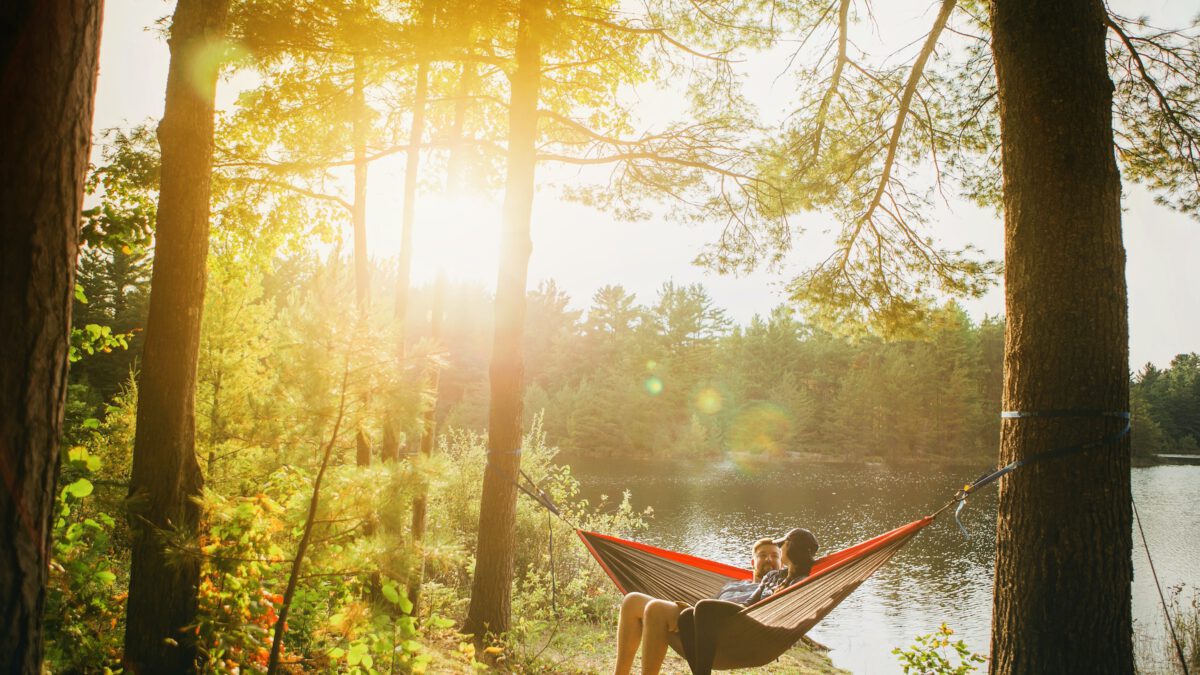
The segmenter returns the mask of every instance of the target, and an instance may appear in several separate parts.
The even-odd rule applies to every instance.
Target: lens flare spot
[[[188,77],[196,94],[211,102],[215,94],[212,85],[223,64],[238,61],[246,56],[246,50],[237,43],[227,40],[209,40],[194,46],[188,57]]]
[[[655,360],[647,360],[646,365],[647,371],[653,372],[657,368],[658,364]]]
[[[699,391],[696,396],[695,401],[696,408],[702,413],[711,415],[720,412],[723,403],[721,393],[714,388],[708,387]]]
[[[752,457],[775,455],[786,451],[790,442],[793,429],[793,421],[790,414],[779,405],[767,402],[751,403],[738,412],[730,428],[729,437],[730,450],[734,453]]]
[[[650,395],[655,396],[661,394],[664,388],[664,383],[658,376],[650,376],[645,380],[644,385],[645,389]]]

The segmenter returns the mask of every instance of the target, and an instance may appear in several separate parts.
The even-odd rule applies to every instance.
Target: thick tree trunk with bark
[[[528,264],[532,248],[530,226],[536,161],[535,152],[540,79],[540,45],[538,39],[543,8],[538,0],[521,1],[516,48],[517,67],[511,78],[507,172],[500,260],[495,301],[495,330],[490,373],[490,399],[488,445],[488,468],[484,476],[472,594],[464,630],[480,641],[486,633],[499,634],[509,631],[515,538],[516,485],[522,440],[523,368],[522,342],[524,330]]]
[[[89,156],[102,2],[79,0],[6,0],[0,7],[0,101],[0,137],[5,159],[0,164],[0,225],[4,229],[0,252],[0,349],[5,363],[0,369],[0,673],[41,673],[43,613],[49,549],[68,367],[67,358],[84,178]]]
[[[999,87],[1004,179],[1007,320],[1004,396],[1005,410],[1128,410],[1128,326],[1120,206],[1120,180],[1114,157],[1110,83],[1105,60],[1105,7],[1099,0],[993,0],[992,7],[993,45]],[[1000,484],[991,672],[996,673],[1133,673],[1130,603],[1131,563],[1131,506],[1128,440],[1018,470]],[[1004,420],[1000,463],[1099,439],[1120,430],[1124,420],[1099,417]]]
[[[168,550],[166,539],[181,539],[191,549],[200,511],[195,502],[203,483],[195,452],[195,391],[200,328],[205,288],[209,228],[216,64],[204,64],[206,46],[224,37],[229,0],[179,0],[173,18],[169,43],[171,55],[164,114],[158,128],[162,167],[150,301],[139,386],[139,401],[129,501],[130,520],[134,535],[125,639],[125,665],[133,673],[192,672],[197,648],[187,627],[195,621],[199,564],[194,552]]]

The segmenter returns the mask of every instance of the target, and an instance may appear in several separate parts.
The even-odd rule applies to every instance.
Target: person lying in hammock
[[[787,566],[765,573],[757,589],[743,605],[753,604],[781,589],[787,587],[809,575],[819,546],[815,537],[808,529],[796,528],[787,533],[784,537],[773,542],[781,547],[782,559]]]
[[[687,604],[656,598],[640,593],[629,593],[622,600],[617,635],[616,675],[630,674],[638,646],[642,647],[642,675],[657,675],[662,667],[668,645],[680,653],[684,652],[679,630],[679,614],[689,608]],[[762,539],[753,544],[752,556],[753,581],[728,583],[714,599],[700,601],[704,603],[723,604],[739,608],[744,604],[751,604],[807,576],[812,566],[817,547],[816,539],[808,530],[797,528],[778,540]]]
[[[758,589],[764,575],[777,570],[782,567],[780,546],[771,538],[763,538],[754,543],[752,548],[751,567],[753,575],[751,580],[743,581],[733,581],[725,585],[715,598],[746,605]]]

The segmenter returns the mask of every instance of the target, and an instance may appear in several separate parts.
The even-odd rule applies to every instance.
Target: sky
[[[719,224],[688,226],[661,219],[632,223],[616,221],[607,214],[560,198],[556,189],[539,189],[534,206],[529,287],[551,278],[568,293],[575,308],[585,310],[593,293],[604,284],[621,284],[643,303],[651,303],[663,282],[703,283],[718,306],[741,324],[787,300],[783,285],[805,266],[829,253],[831,238],[821,232],[836,226],[831,217],[808,213],[793,220],[806,230],[780,273],[761,271],[737,277],[715,275],[691,264],[695,256],[719,233]],[[1154,203],[1153,194],[1126,182],[1123,219],[1129,299],[1131,367],[1136,370],[1148,362],[1164,367],[1175,354],[1200,351],[1200,223]],[[106,0],[94,125],[95,130],[132,125],[161,116],[169,55],[164,41],[149,26],[173,10],[173,3],[162,0]],[[446,269],[452,280],[476,282],[490,289],[495,283],[499,201],[466,201],[448,203],[433,197],[418,201],[414,280],[418,284],[433,278],[439,268]],[[372,164],[368,185],[368,246],[374,259],[397,255],[404,157],[397,155]],[[949,246],[972,243],[994,260],[1003,256],[1003,226],[1000,216],[961,201],[934,212],[929,233]],[[784,108],[793,81],[766,60],[748,69],[747,92],[761,106]],[[1185,0],[1109,3],[1125,15],[1147,14],[1159,24],[1180,25],[1196,10]],[[874,3],[877,13],[895,13],[897,20],[879,16],[882,25],[926,23],[934,4],[923,2]],[[975,320],[1004,313],[1003,289],[998,285],[983,298],[961,301]],[[539,178],[559,183],[573,179],[572,169],[539,167]],[[643,117],[653,121],[662,96],[646,90]],[[230,105],[239,81],[219,83],[218,105]],[[452,260],[421,253],[456,250]]]

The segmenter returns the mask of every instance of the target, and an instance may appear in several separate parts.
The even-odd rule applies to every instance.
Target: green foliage
[[[126,131],[114,129],[104,133],[103,165],[92,168],[86,183],[87,194],[100,202],[85,212],[73,310],[70,356],[72,382],[93,387],[104,400],[116,395],[140,353],[143,329],[148,310],[150,271],[150,251],[157,206],[158,150],[152,129],[145,124]]]
[[[44,625],[47,641],[46,659],[50,672],[94,672],[106,665],[116,667],[121,657],[125,593],[129,574],[128,531],[123,505],[126,489],[136,413],[137,389],[130,383],[107,404],[79,397],[88,390],[85,385],[70,385],[68,397],[68,415],[64,425],[64,441],[52,535],[52,549]]]
[[[255,267],[223,256],[214,256],[210,262],[201,336],[196,398],[197,446],[209,484],[225,485],[226,481],[239,481],[247,467],[257,464],[281,438],[282,431],[274,421],[281,411],[274,398],[278,390],[279,345],[288,335],[279,321],[281,317],[274,300],[265,296],[262,275]]]
[[[527,424],[543,410],[548,441],[573,454],[639,456],[710,456],[730,452],[760,454],[811,453],[848,458],[878,456],[901,462],[929,457],[972,460],[991,459],[998,434],[1003,348],[1003,322],[989,317],[976,326],[956,304],[937,308],[915,338],[886,342],[872,336],[853,340],[831,334],[799,318],[784,305],[742,327],[731,327],[701,287],[665,285],[652,303],[644,306],[618,286],[605,287],[596,293],[583,320],[560,291],[552,303],[541,289],[531,294],[531,332],[536,325],[553,335],[553,347],[543,339],[528,340],[530,367],[525,402]],[[450,424],[474,428],[486,425],[486,387],[442,387],[442,401]],[[452,333],[446,338],[458,346],[455,358],[443,375],[443,382],[463,382],[482,377],[488,347]],[[465,306],[452,311],[468,314],[475,309]]]
[[[238,672],[238,668],[253,672],[264,672],[271,643],[271,633],[282,596],[271,591],[284,573],[285,554],[280,545],[287,539],[279,534],[284,530],[283,507],[271,495],[286,494],[290,485],[284,476],[275,481],[263,492],[250,497],[226,498],[208,491],[204,503],[204,526],[198,544],[203,563],[199,594],[199,620],[195,628],[206,670],[210,672]]]
[[[522,498],[517,501],[517,548],[514,566],[517,571],[513,596],[514,626],[503,647],[511,656],[527,659],[552,637],[559,623],[583,622],[605,625],[615,624],[617,603],[611,584],[575,535],[573,527],[551,516],[532,500]],[[437,584],[457,589],[465,594],[469,587],[482,477],[486,464],[486,440],[468,431],[448,430],[439,453],[452,470],[438,473],[431,496],[431,540],[427,545],[427,578]],[[548,446],[540,417],[535,417],[522,445],[522,468],[545,490],[559,507],[566,519],[580,527],[630,537],[645,528],[650,512],[634,512],[627,493],[617,501],[604,496],[597,504],[581,498],[579,485],[568,466],[552,463],[558,449]],[[454,615],[465,610],[465,597],[442,596],[428,597],[429,611]]]
[[[72,330],[69,349],[69,361],[73,363],[79,361],[86,355],[93,355],[99,353],[110,353],[115,349],[127,349],[129,345],[129,339],[133,334],[114,334],[111,327],[94,324],[86,324],[82,329],[76,328]]]
[[[1158,202],[1200,219],[1200,122],[1193,113],[1200,105],[1200,17],[1193,17],[1189,25],[1172,30],[1155,25],[1147,17],[1127,18],[1110,13],[1109,60],[1115,86],[1113,102],[1117,156],[1123,165],[1122,174],[1153,189]]]
[[[1133,377],[1130,390],[1133,419],[1133,445],[1135,454],[1145,457],[1162,452],[1200,452],[1200,353],[1178,354],[1164,370],[1148,364]]]
[[[812,58],[793,58],[789,63],[796,87],[781,123],[782,132],[762,143],[758,174],[780,186],[780,197],[771,203],[782,213],[820,211],[837,219],[833,243],[788,285],[792,298],[820,325],[896,336],[923,322],[943,298],[979,297],[999,279],[1000,262],[986,259],[975,246],[948,246],[937,238],[938,208],[954,194],[999,210],[1003,194],[1000,166],[999,97],[991,49],[991,26],[985,2],[942,3],[944,24],[928,16],[909,27],[887,26],[901,35],[883,41],[870,9],[853,3],[800,2],[779,15],[778,35],[792,37],[809,47]],[[1200,103],[1200,20],[1193,18],[1184,25],[1161,28],[1146,18],[1129,19],[1107,11],[1107,52],[1113,84],[1113,145],[1124,177],[1150,186],[1159,202],[1196,217],[1200,212],[1200,126],[1192,112]],[[777,266],[796,241],[795,229],[768,222],[729,227],[700,259],[706,265],[725,272]]]
[[[124,250],[127,254],[135,250],[145,250],[150,244],[157,213],[157,195],[160,167],[155,131],[150,124],[141,124],[128,129],[109,129],[102,133],[102,157],[105,163],[91,171],[85,185],[87,194],[99,197],[99,205],[84,211],[82,239],[88,249]]]
[[[962,640],[951,640],[955,632],[943,622],[938,630],[933,633],[917,636],[913,645],[906,649],[897,648],[892,651],[898,658],[905,675],[964,675],[978,671],[978,665],[987,662],[986,657],[972,652]]]
[[[127,579],[127,571],[121,566],[123,556],[119,551],[120,543],[113,540],[118,527],[114,517],[102,510],[96,499],[94,481],[101,468],[102,460],[83,445],[66,448],[60,479],[61,489],[56,499],[52,535],[53,546],[46,600],[47,661],[55,673],[97,669],[105,665],[115,666],[120,660],[120,628],[123,624],[123,585],[117,581]],[[87,426],[98,429],[99,423],[92,418]]]

